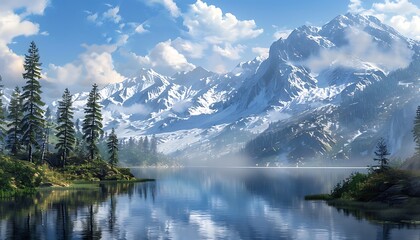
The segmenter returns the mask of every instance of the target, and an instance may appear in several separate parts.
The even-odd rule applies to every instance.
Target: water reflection
[[[169,170],[137,169],[136,175],[146,177],[158,178],[156,182],[129,184],[105,184],[92,189],[44,191],[29,199],[0,200],[0,239],[227,239],[415,239],[419,239],[419,228],[402,228],[387,224],[374,224],[364,217],[356,218],[351,213],[340,211],[321,202],[302,201],[304,195],[329,191],[336,182],[346,177],[350,172],[346,170],[290,170],[268,169],[249,170],[241,169],[191,169]]]

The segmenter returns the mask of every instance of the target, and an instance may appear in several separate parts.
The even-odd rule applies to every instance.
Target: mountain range
[[[108,85],[101,90],[104,120],[107,131],[115,127],[120,138],[137,137],[154,134],[160,139],[159,151],[200,164],[218,157],[230,161],[230,154],[237,152],[245,153],[252,158],[281,163],[313,160],[328,161],[362,159],[371,158],[377,139],[382,136],[387,139],[393,157],[402,158],[410,156],[414,150],[411,130],[416,108],[419,104],[420,56],[420,42],[405,37],[375,17],[348,13],[338,16],[321,27],[305,26],[294,29],[286,39],[281,38],[272,44],[267,58],[258,57],[248,62],[239,63],[230,73],[218,74],[199,67],[189,72],[181,72],[171,76],[164,76],[151,69],[141,69],[136,77],[127,79],[122,82]],[[76,117],[83,118],[82,110],[89,93],[77,93],[75,97]]]

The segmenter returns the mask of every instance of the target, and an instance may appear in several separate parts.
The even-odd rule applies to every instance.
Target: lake
[[[156,178],[156,182],[121,184],[108,184],[72,190],[43,190],[34,197],[11,200],[0,200],[0,239],[312,239],[411,239],[415,240],[420,239],[420,228],[415,225],[383,224],[372,219],[368,220],[360,214],[336,209],[321,201],[305,201],[304,196],[309,194],[328,193],[336,183],[347,177],[355,169],[308,169],[298,168],[282,169],[256,168],[252,169],[196,168],[168,169],[138,168],[132,170],[137,177]]]

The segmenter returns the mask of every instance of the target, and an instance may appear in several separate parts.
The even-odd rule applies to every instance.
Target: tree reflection
[[[31,197],[24,197],[12,199],[0,199],[0,236],[4,236],[8,239],[72,239],[76,238],[89,239],[99,239],[104,236],[103,231],[108,231],[113,238],[118,238],[118,219],[117,215],[118,197],[124,195],[131,196],[140,189],[139,194],[146,198],[150,195],[155,199],[155,184],[141,183],[116,183],[114,184],[101,184],[94,186],[84,186],[83,188],[71,190],[66,189],[60,190],[43,190]],[[107,221],[99,218],[102,216],[98,214],[105,205],[107,212]],[[103,222],[108,226],[103,230]]]

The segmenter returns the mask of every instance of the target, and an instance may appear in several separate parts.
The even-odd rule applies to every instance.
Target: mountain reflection
[[[258,169],[210,169],[196,169],[162,170],[144,169],[134,170],[138,176],[155,177],[157,182],[122,184],[106,184],[84,189],[43,191],[31,198],[0,201],[0,239],[342,239],[346,238],[357,239],[410,239],[418,236],[418,228],[375,223],[366,216],[340,211],[322,202],[303,201],[305,195],[329,191],[336,182],[348,176],[350,170]]]

